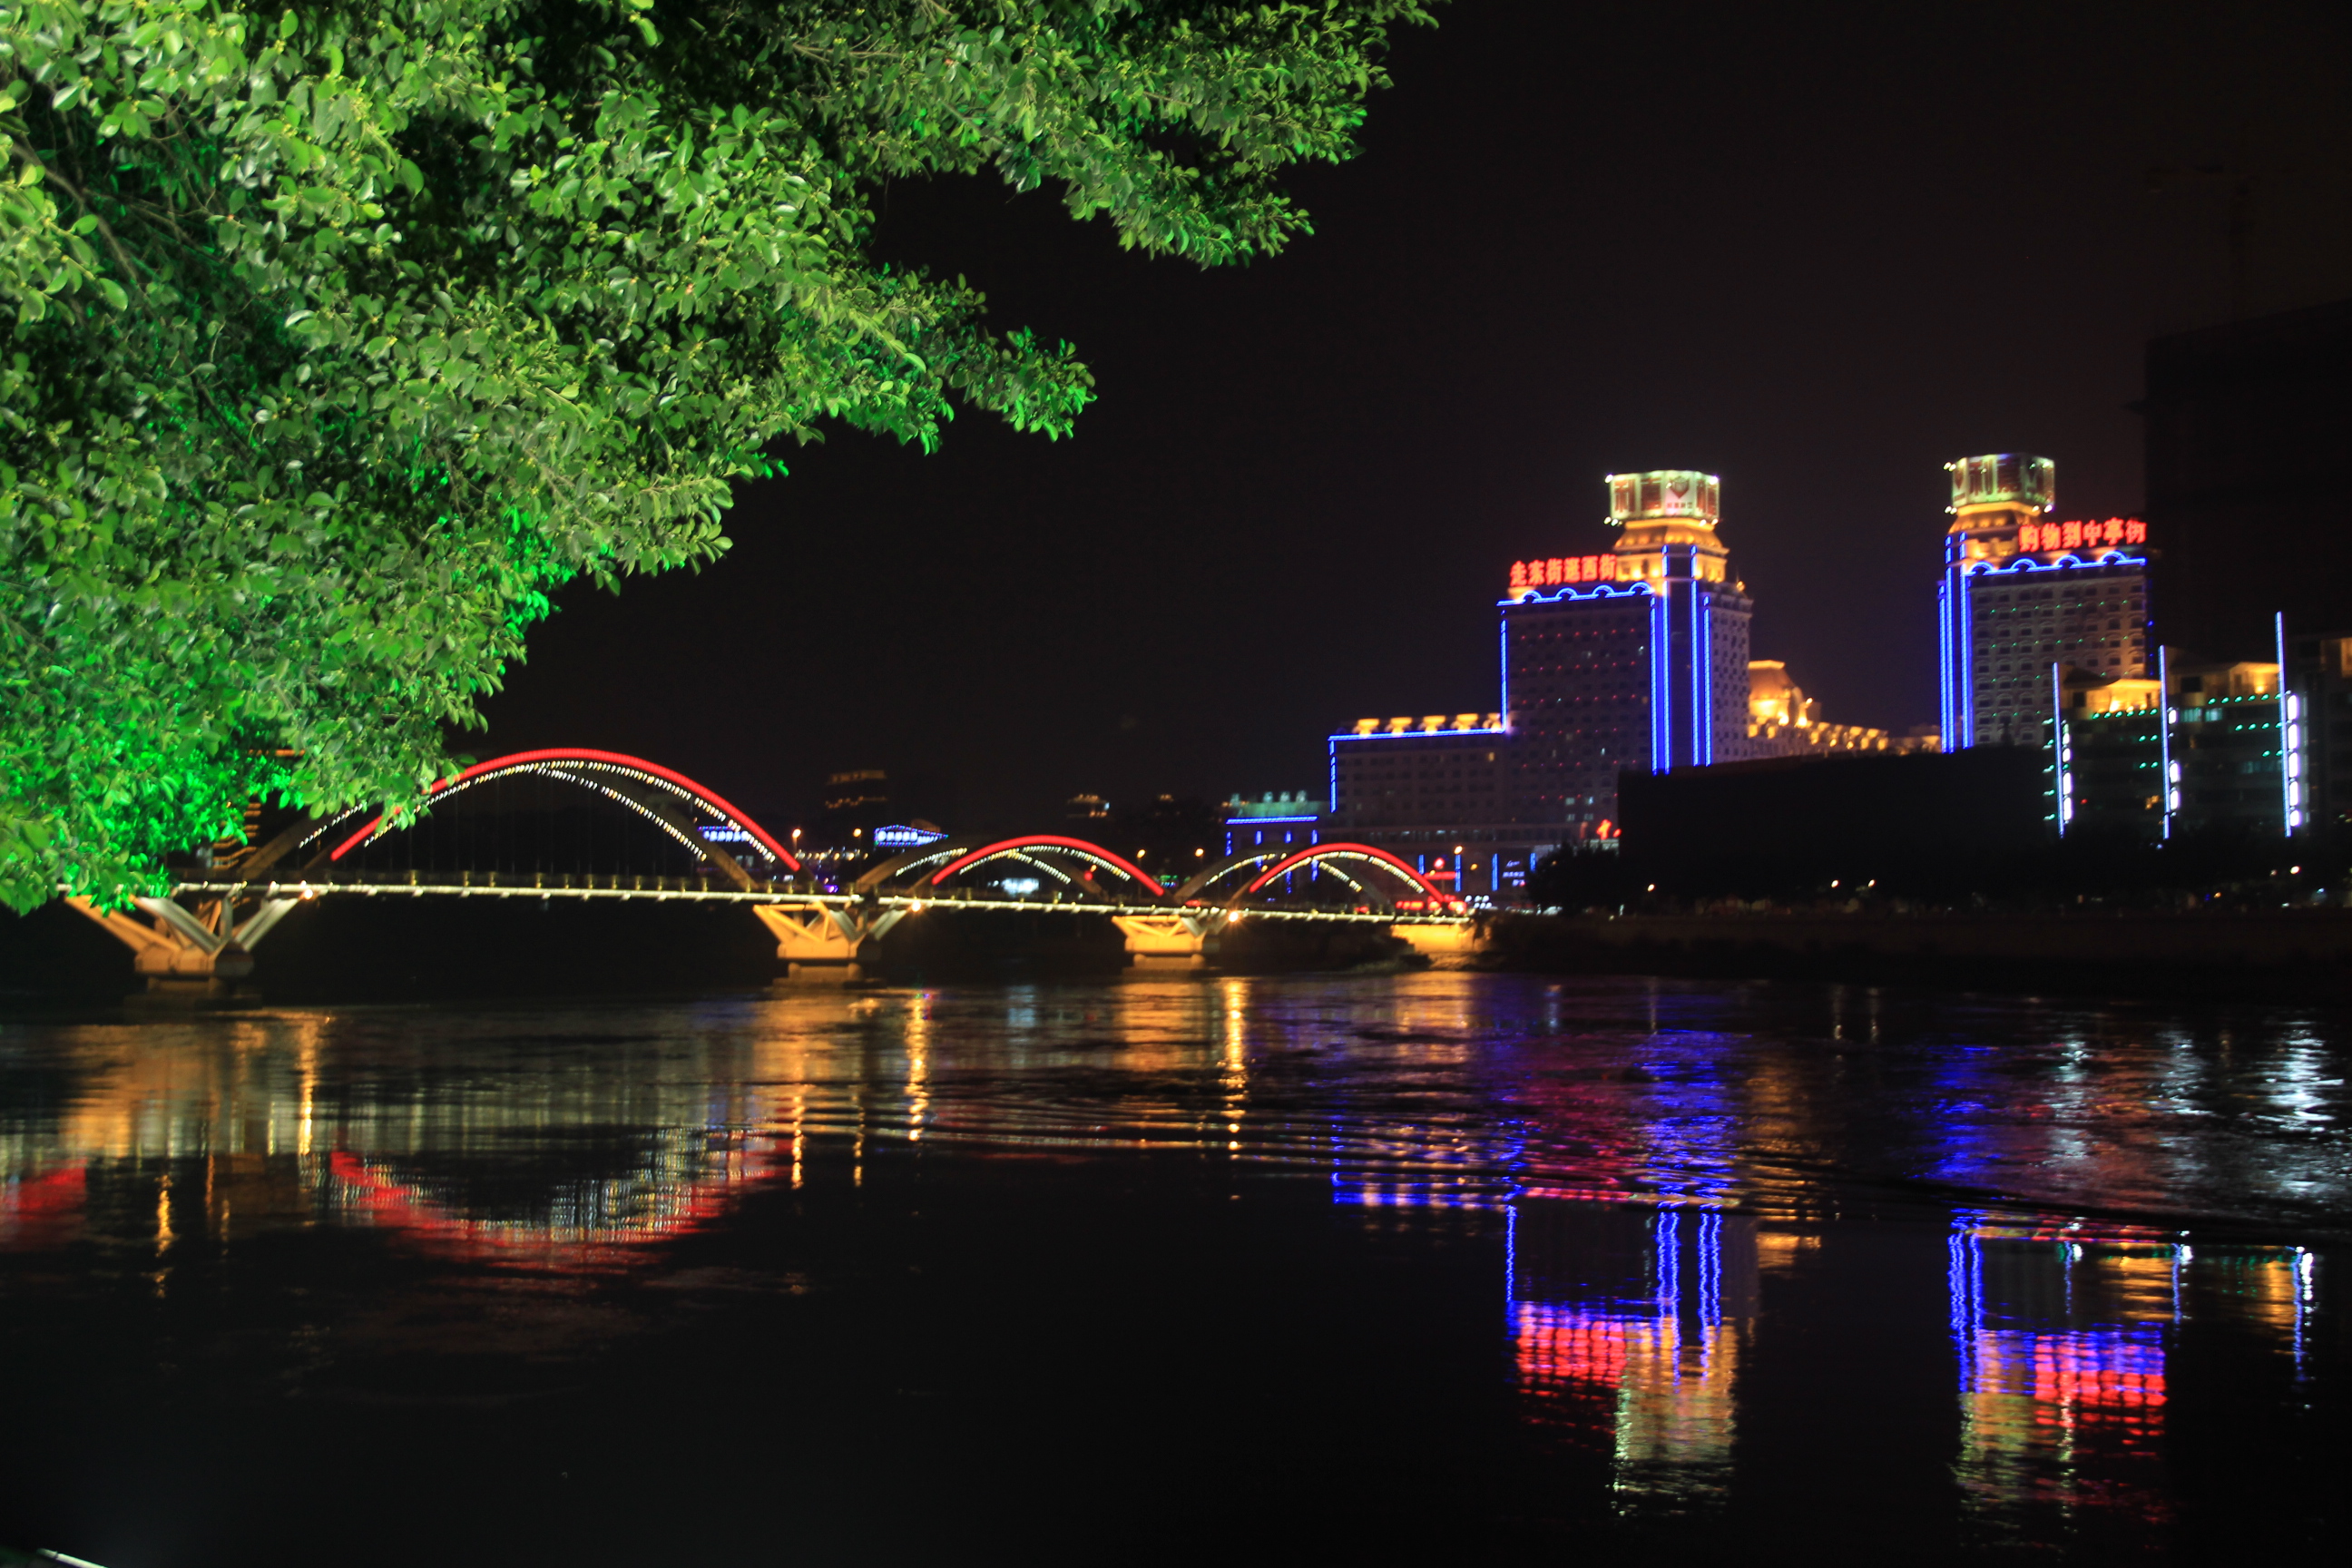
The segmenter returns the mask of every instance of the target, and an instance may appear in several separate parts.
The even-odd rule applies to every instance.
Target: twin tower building
[[[1602,552],[1516,562],[1502,601],[1502,693],[1497,711],[1364,721],[1329,741],[1331,809],[1325,834],[1382,845],[1466,897],[1511,897],[1536,861],[1558,847],[1615,837],[1619,773],[1840,751],[1932,748],[1936,740],[1822,723],[1778,662],[1750,660],[1751,601],[1719,538],[1720,485],[1715,475],[1671,470],[1609,476],[1611,544]],[[2043,458],[2002,455],[1956,461],[1939,618],[1943,674],[1941,735],[1958,745],[2041,742],[2052,703],[2053,663],[2124,679],[2144,676],[2148,664],[2144,526],[2135,521],[2052,521],[2054,465]]]

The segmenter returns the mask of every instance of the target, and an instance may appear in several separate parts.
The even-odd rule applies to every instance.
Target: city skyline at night
[[[2338,33],[2315,7],[2273,13],[2265,42],[2190,5],[2089,12],[2031,25],[2032,69],[1958,84],[1952,70],[2004,36],[1969,7],[1927,8],[1859,24],[1832,5],[1780,22],[1713,2],[1646,11],[1457,5],[1400,39],[1357,161],[1299,182],[1317,231],[1275,261],[1216,274],[1119,254],[1107,235],[1067,224],[1050,196],[913,181],[892,189],[876,245],[906,263],[950,257],[990,293],[991,319],[1070,339],[1097,368],[1102,396],[1058,445],[961,420],[929,457],[847,431],[784,455],[790,477],[750,486],[726,524],[733,552],[704,574],[567,592],[467,746],[478,754],[583,742],[668,761],[697,777],[762,781],[746,809],[789,824],[814,813],[827,771],[882,766],[941,824],[1037,822],[1078,792],[1120,803],[1319,784],[1324,736],[1363,713],[1455,714],[1493,680],[1493,630],[1455,609],[1489,596],[1511,562],[1565,553],[1603,474],[1680,466],[1726,476],[1759,652],[1785,660],[1835,720],[1899,734],[1938,720],[1933,588],[1955,455],[2023,450],[2062,461],[2068,518],[2147,517],[2140,401],[2151,338],[2352,295],[2342,209],[2315,171],[2347,134],[2340,96],[2320,89]],[[784,647],[833,649],[856,675],[781,686],[786,722],[743,727],[730,671],[772,668]],[[2267,170],[2233,296],[2227,179],[2149,174],[2241,161]],[[1671,36],[1687,89],[1662,119],[1644,83],[1585,63],[1643,55]],[[2021,238],[1998,264],[1959,216],[1973,201],[2011,215]],[[1216,668],[1165,657],[1155,632],[1214,627]],[[1668,215],[1706,241],[1658,249],[1626,237]],[[1117,605],[1117,630],[1072,609]],[[1801,68],[1767,66],[1802,38]]]

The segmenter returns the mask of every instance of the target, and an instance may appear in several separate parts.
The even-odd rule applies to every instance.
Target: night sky
[[[1362,716],[1488,710],[1497,700],[1496,602],[1514,557],[1604,550],[1605,472],[1683,466],[1722,474],[1727,544],[1757,600],[1756,657],[1783,658],[1832,721],[1901,728],[1934,720],[1933,594],[1951,457],[2024,449],[2055,458],[2063,516],[2128,512],[2141,503],[2140,376],[2145,339],[2231,317],[2231,181],[2252,177],[2243,309],[2281,310],[2352,295],[2352,8],[2341,5],[1584,3],[1459,0],[1399,44],[1355,162],[1294,179],[1318,231],[1274,261],[1222,272],[1121,253],[1106,225],[1073,225],[1050,189],[1015,197],[993,180],[894,186],[876,248],[886,258],[971,277],[1000,322],[1072,341],[1097,371],[1102,399],[1060,445],[967,414],[934,456],[846,430],[787,455],[791,478],[747,489],[727,521],[733,552],[704,573],[567,593],[467,752],[568,743],[633,752],[685,770],[782,829],[808,817],[829,769],[886,766],[906,807],[959,829],[1051,824],[1063,798],[1323,789],[1326,734]]]

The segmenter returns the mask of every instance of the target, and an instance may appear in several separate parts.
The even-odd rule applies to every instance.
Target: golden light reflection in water
[[[2163,1448],[2173,1392],[2168,1363],[2175,1336],[2193,1318],[2218,1318],[2261,1331],[2261,1338],[2291,1355],[2300,1374],[2313,1298],[2313,1256],[2298,1247],[2201,1248],[2130,1230],[2002,1226],[1963,1220],[1949,1243],[1953,1332],[1960,1367],[1961,1439],[1956,1472],[1977,1519],[1997,1537],[2015,1539],[2043,1533],[2052,1520],[2156,1527],[2171,1516]]]
[[[2146,1525],[2166,1519],[2162,1446],[2168,1400],[2167,1330],[2179,1317],[2185,1248],[2130,1239],[2027,1235],[1971,1223],[1956,1228],[1949,1247],[1953,1331],[1958,1358],[1961,1428],[1956,1474],[1977,1521],[1998,1535],[2022,1535],[2045,1513],[2065,1518],[2095,1510]]]
[[[931,994],[919,992],[908,1000],[905,1014],[907,1068],[907,1130],[909,1142],[919,1142],[929,1113],[929,1079],[931,1045]]]
[[[1760,1282],[1818,1259],[1822,1237],[1785,1212],[1761,1220],[1732,1210],[1746,1161],[1819,1149],[1836,1104],[1793,1057],[1764,1060],[1740,1077],[1678,1074],[1669,1036],[1631,1047],[1640,1076],[1570,1072],[1515,1080],[1507,1101],[1464,1095],[1458,1069],[1475,1059],[1482,1024],[1456,989],[1402,990],[1346,1016],[1281,985],[1237,978],[1071,992],[921,993],[753,1002],[642,1042],[592,1017],[544,1026],[525,1016],[486,1026],[485,1044],[358,1016],[278,1013],[184,1024],[58,1030],[52,1043],[73,1089],[41,1113],[0,1122],[0,1247],[55,1248],[108,1224],[151,1254],[158,1289],[197,1237],[224,1247],[271,1226],[376,1226],[429,1248],[571,1270],[613,1265],[717,1216],[753,1184],[863,1181],[877,1142],[1072,1151],[1183,1149],[1321,1172],[1336,1202],[1381,1208],[1472,1211],[1507,1231],[1507,1331],[1527,1419],[1607,1458],[1619,1506],[1629,1512],[1704,1510],[1722,1497],[1738,1434],[1741,1374],[1773,1326],[1760,1314]],[[2252,1327],[2300,1361],[2314,1306],[2315,1260],[2294,1248],[2199,1250],[2146,1233],[2003,1226],[1970,1215],[1951,1237],[1952,1331],[1959,1367],[1957,1477],[1977,1519],[1997,1531],[2039,1512],[2161,1519],[2170,1353],[2181,1321],[2202,1315]],[[1874,999],[1840,999],[1835,1028],[1867,1036],[1878,1028]],[[1680,1197],[1643,1203],[1664,1172],[1688,1182]],[[1550,1027],[1570,1025],[1556,987],[1540,1005]],[[1550,1172],[1574,1144],[1573,1182]]]

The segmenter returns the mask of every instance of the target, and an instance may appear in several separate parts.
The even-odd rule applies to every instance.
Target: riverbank
[[[1489,923],[1477,960],[1481,967],[1519,972],[1824,980],[2021,993],[2352,1001],[2352,910],[2281,910],[2273,911],[2105,911],[2000,913],[1791,912],[1602,916],[1504,915]]]

